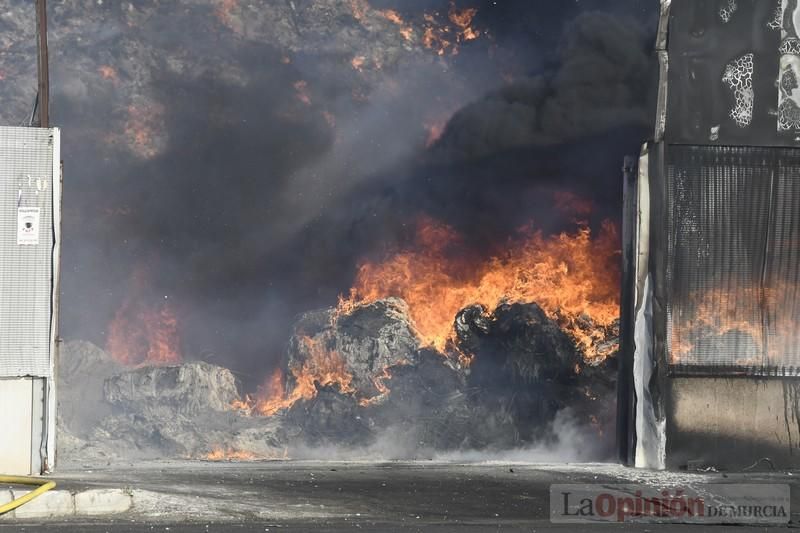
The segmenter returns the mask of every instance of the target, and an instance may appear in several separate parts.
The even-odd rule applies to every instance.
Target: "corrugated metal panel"
[[[54,187],[54,130],[38,128],[0,127],[0,377],[30,376],[51,377],[52,371],[51,356],[52,300],[54,272],[53,254],[54,246],[53,203]],[[39,208],[39,226],[34,239],[39,244],[19,244],[18,211],[31,208]]]
[[[669,228],[669,259],[667,269],[669,297],[667,312],[670,363],[690,372],[730,372],[757,375],[800,375],[800,247],[800,154],[800,150],[757,148],[670,147],[667,167]]]

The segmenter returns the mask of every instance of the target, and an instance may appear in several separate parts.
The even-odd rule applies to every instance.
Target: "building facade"
[[[625,184],[624,279],[620,401],[620,442],[623,461],[645,468],[778,468],[800,466],[800,183],[800,8],[797,0],[663,0],[656,49],[661,67],[655,137],[644,145],[638,165],[628,165]]]

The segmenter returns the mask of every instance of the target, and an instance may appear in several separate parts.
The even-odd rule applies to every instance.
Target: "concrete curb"
[[[79,516],[98,516],[123,513],[133,509],[133,496],[131,492],[121,489],[93,489],[74,493],[64,490],[52,490],[45,493],[24,505],[0,517],[0,521],[11,519],[46,518]],[[0,505],[27,494],[29,490],[0,490]]]

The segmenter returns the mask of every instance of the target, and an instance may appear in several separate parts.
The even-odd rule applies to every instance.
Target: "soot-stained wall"
[[[662,1],[662,17],[657,48],[663,71],[655,143],[648,144],[637,184],[637,198],[626,215],[637,222],[638,261],[626,265],[635,296],[626,300],[634,324],[622,331],[636,331],[635,342],[622,340],[629,381],[635,384],[628,423],[634,444],[622,458],[639,466],[670,469],[712,466],[724,469],[794,468],[800,466],[798,402],[794,341],[799,317],[794,310],[799,269],[793,255],[798,225],[794,223],[794,187],[799,183],[797,102],[799,2],[792,0],[770,2],[750,0]]]

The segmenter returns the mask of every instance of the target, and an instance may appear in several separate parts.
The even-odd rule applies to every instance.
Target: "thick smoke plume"
[[[620,209],[618,169],[623,155],[635,152],[651,121],[650,40],[656,7],[630,0],[612,9],[601,3],[458,1],[457,9],[477,8],[473,24],[481,36],[440,51],[425,45],[426,13],[436,13],[436,28],[447,26],[451,2],[439,0],[421,2],[328,0],[283,2],[68,0],[51,4],[53,122],[64,129],[65,184],[62,335],[107,345],[108,325],[134,286],[140,299],[168,307],[179,317],[184,357],[224,364],[254,386],[281,360],[295,314],[332,304],[351,287],[357,261],[412,242],[414,221],[424,215],[450,225],[467,237],[476,257],[491,257],[521,225],[532,223],[547,233],[570,227],[578,215],[594,226]],[[0,58],[1,119],[7,124],[24,122],[34,97],[35,46],[31,3],[20,0],[0,1],[4,55]],[[552,204],[556,190],[591,199],[592,209],[578,214]],[[146,287],[131,278],[138,268],[150,273]],[[380,10],[393,9],[404,23],[399,25]]]

